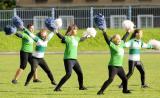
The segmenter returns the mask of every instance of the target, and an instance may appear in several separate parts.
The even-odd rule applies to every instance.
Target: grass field
[[[40,83],[34,83],[31,81],[29,86],[28,87],[24,87],[24,83],[27,75],[30,70],[30,66],[27,66],[27,67],[19,81],[20,82],[16,85],[11,84],[11,81],[14,75],[16,70],[19,66],[19,56],[17,55],[0,55],[0,98],[160,98],[160,65],[159,61],[160,55],[160,54],[143,54],[142,56],[142,60],[144,64],[146,72],[146,81],[150,87],[145,89],[140,88],[140,76],[137,70],[135,70],[133,76],[130,78],[129,83],[129,89],[133,90],[132,91],[132,94],[125,95],[122,92],[117,86],[121,81],[116,75],[115,79],[105,92],[105,95],[99,96],[95,95],[100,88],[102,84],[108,77],[108,71],[107,66],[109,58],[109,54],[80,54],[79,57],[79,61],[82,67],[84,75],[84,83],[88,89],[87,91],[79,91],[78,88],[78,84],[76,75],[74,72],[69,80],[62,88],[62,92],[55,92],[53,91],[53,87],[50,83],[49,79],[47,77],[41,69],[42,68],[38,68],[38,72],[39,78],[44,82]],[[62,60],[64,55],[58,54],[54,55],[46,55],[46,57],[45,58],[54,75],[57,82],[58,82],[65,73]],[[124,67],[127,72],[128,67],[127,66],[127,58],[128,56],[126,54],[124,62]]]
[[[101,31],[97,30],[97,34],[95,38],[90,38],[85,41],[81,43],[80,42],[79,49],[79,50],[84,51],[94,51],[105,50],[109,49],[103,46],[106,46],[106,44],[102,35]],[[7,36],[3,33],[5,32],[0,32],[0,52],[13,51],[19,51],[19,50],[21,46],[21,39],[20,39],[15,36]],[[152,38],[159,40],[160,32],[159,33],[160,29],[158,28],[151,28],[153,29],[148,28],[146,29],[144,29],[144,34],[143,41],[148,42],[149,39],[154,39]],[[47,49],[47,51],[62,51],[64,50],[64,46],[58,38],[57,36],[54,36],[49,43]],[[107,32],[109,35],[110,36],[115,35],[113,34],[117,33],[121,35],[124,35],[125,31],[121,29],[108,29]],[[78,32],[79,36],[83,36],[82,35],[85,30],[83,29],[82,29],[78,30]],[[65,33],[65,30],[61,30],[60,32]]]

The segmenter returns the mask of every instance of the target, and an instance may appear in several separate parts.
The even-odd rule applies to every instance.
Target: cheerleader
[[[36,42],[36,46],[35,51],[32,55],[31,68],[31,69],[30,73],[29,73],[25,83],[25,86],[27,86],[32,77],[35,72],[38,65],[43,69],[48,76],[51,82],[51,84],[56,85],[56,83],[53,77],[52,73],[47,64],[45,60],[44,59],[45,50],[46,50],[48,42],[49,42],[52,37],[53,37],[54,33],[52,32],[48,34],[47,35],[47,31],[44,29],[40,30],[40,32],[36,35],[38,36],[36,36],[29,31],[27,29],[23,28],[24,32],[28,35]]]
[[[151,48],[153,48],[152,45],[144,43],[141,39],[143,35],[143,31],[140,29],[135,29],[133,34],[132,35],[130,39],[126,44],[125,42],[125,47],[129,47],[129,52],[128,67],[129,65],[128,69],[129,71],[127,75],[126,76],[128,80],[132,75],[134,71],[135,67],[137,68],[140,73],[141,77],[141,87],[144,88],[148,88],[147,84],[145,82],[145,71],[143,65],[143,64],[140,59],[140,52],[141,48],[153,49]],[[122,86],[122,82],[121,85],[118,87],[121,88]]]
[[[77,26],[75,25],[70,25],[68,28],[67,32],[66,32],[65,36],[64,36],[59,33],[57,33],[58,36],[66,46],[64,54],[64,65],[66,73],[60,81],[54,90],[55,91],[61,91],[61,89],[60,89],[65,82],[69,79],[72,73],[72,68],[75,71],[78,77],[79,86],[79,90],[86,90],[88,89],[84,86],[83,81],[83,75],[81,67],[77,59],[77,53],[78,43],[83,41],[88,38],[86,37],[79,38],[77,35]]]
[[[33,49],[33,39],[28,35],[23,32],[24,33],[16,33],[15,35],[18,37],[22,39],[22,43],[20,53],[20,68],[18,68],[14,77],[12,80],[13,85],[14,84],[15,84],[19,83],[17,81],[20,77],[25,69],[27,65],[27,63],[28,61],[30,65],[31,63],[31,61]],[[33,33],[34,32],[34,28],[33,24],[28,24],[27,27],[28,30]],[[37,72],[35,72],[35,74],[33,76],[33,82],[41,82],[38,78],[37,76]]]
[[[123,91],[121,92],[126,93],[131,93],[129,89],[128,91],[127,84],[127,78],[125,74],[124,70],[122,66],[123,66],[123,60],[124,52],[124,48],[125,44],[124,43],[129,34],[129,29],[126,33],[122,39],[121,38],[119,34],[115,34],[111,39],[110,41],[108,37],[108,36],[104,30],[101,31],[103,31],[103,35],[105,40],[109,47],[110,48],[111,56],[108,66],[109,73],[109,77],[108,80],[105,81],[101,88],[97,93],[97,95],[102,95],[105,90],[112,82],[113,81],[116,74],[119,76],[122,81],[124,85],[123,86]]]

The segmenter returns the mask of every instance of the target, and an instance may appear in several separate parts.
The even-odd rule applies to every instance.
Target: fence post
[[[17,11],[15,7],[13,10],[13,15],[16,16],[17,15]]]
[[[128,19],[131,20],[132,18],[132,7],[133,6],[129,5],[128,10]]]
[[[51,14],[54,19],[55,17],[55,10],[56,9],[52,8],[52,13]]]
[[[93,27],[93,7],[91,7],[90,10],[90,27]]]

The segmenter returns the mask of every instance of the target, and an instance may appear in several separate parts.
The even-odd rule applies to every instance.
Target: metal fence
[[[78,25],[79,28],[83,28],[92,27],[94,26],[93,18],[95,14],[100,13],[102,13],[105,17],[108,29],[109,28],[121,28],[121,24],[123,20],[128,19],[132,20],[138,28],[151,28],[160,27],[160,7],[158,6],[127,6],[125,7],[82,7],[60,8],[16,8],[12,10],[0,10],[0,29],[2,29],[5,25],[9,24],[13,24],[11,22],[11,18],[15,15],[16,15],[20,16],[23,20],[25,25],[27,25],[29,23],[33,23],[36,29],[39,29],[44,27],[44,21],[46,17],[51,17],[58,18],[58,17],[62,18],[63,24],[63,28],[65,28],[69,25],[74,23]]]

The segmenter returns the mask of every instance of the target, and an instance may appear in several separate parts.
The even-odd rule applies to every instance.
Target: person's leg
[[[135,62],[130,60],[129,59],[128,64],[129,65],[128,70],[129,70],[126,76],[128,80],[130,77],[131,77],[134,71],[135,66]],[[119,88],[122,88],[123,87],[123,83],[122,82],[119,86]]]
[[[39,63],[40,66],[45,72],[48,76],[51,82],[51,84],[56,85],[55,81],[53,77],[52,73],[47,64],[43,58],[40,58],[42,59],[38,59],[40,60]]]
[[[62,78],[57,86],[54,91],[62,91],[60,89],[65,82],[69,79],[72,73],[72,69],[75,64],[75,61],[73,60],[64,60],[64,64],[66,73],[64,77],[63,75],[63,78]]]
[[[79,87],[80,90],[84,90],[88,89],[84,87],[83,82],[83,74],[79,63],[76,59],[76,63],[74,67],[73,68],[76,73],[78,77]]]
[[[103,94],[104,90],[111,84],[114,78],[117,73],[117,68],[113,66],[110,66],[108,67],[109,71],[109,76],[108,80],[105,81],[101,88],[98,92],[97,94],[99,95]]]
[[[20,68],[18,68],[14,77],[12,80],[13,85],[14,84],[17,84],[17,81],[21,76],[23,72],[27,65],[28,57],[28,53],[21,51],[20,52]]]
[[[118,73],[117,73],[121,80],[122,80],[123,88],[123,93],[131,93],[128,89],[127,84],[128,86],[127,78],[125,74],[124,70],[121,66],[118,70]]]
[[[38,79],[37,72],[37,68],[33,76],[33,82],[37,83],[38,82],[42,82]],[[28,60],[28,61],[31,66],[32,57],[32,53],[29,53]]]
[[[143,88],[147,88],[148,87],[145,83],[145,72],[142,62],[139,61],[139,63],[138,61],[136,67],[140,73],[141,77],[141,87]]]
[[[27,86],[32,78],[34,74],[39,63],[39,60],[36,58],[32,57],[31,66],[31,70],[27,77],[25,84],[25,86]]]

